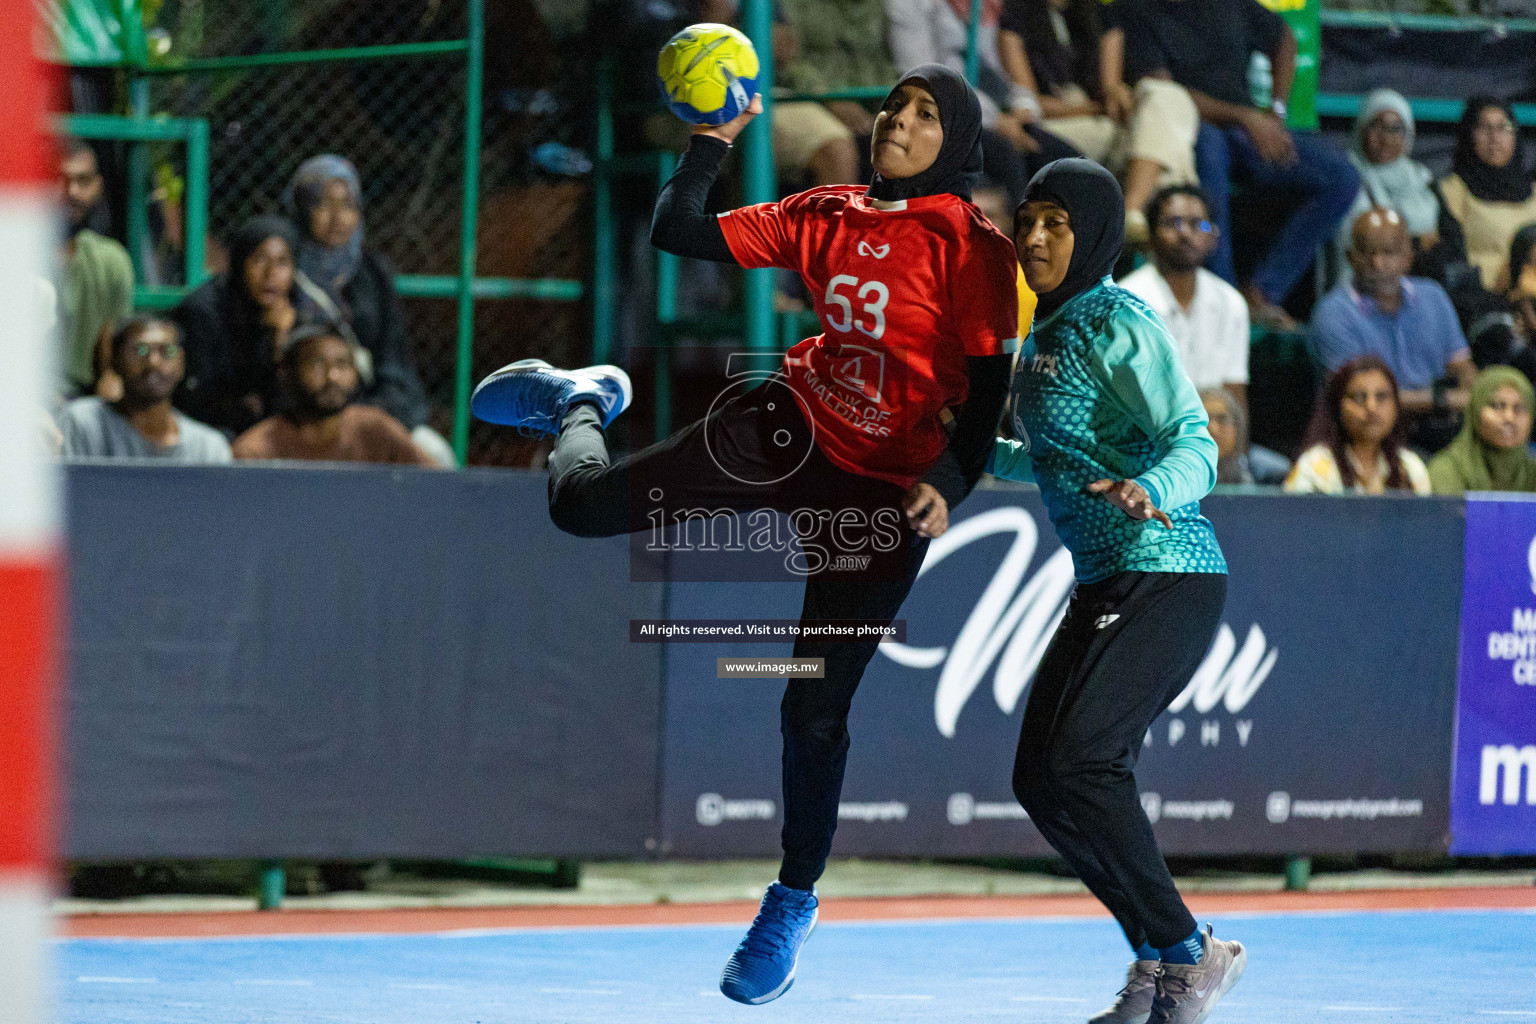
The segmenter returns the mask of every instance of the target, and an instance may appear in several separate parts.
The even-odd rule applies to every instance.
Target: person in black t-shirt
[[[1310,266],[1317,246],[1331,238],[1359,192],[1359,175],[1345,157],[1312,133],[1292,133],[1285,126],[1286,106],[1295,74],[1297,41],[1284,20],[1255,0],[1116,0],[1106,9],[1110,23],[1124,31],[1127,82],[1146,75],[1171,79],[1188,89],[1203,119],[1194,154],[1201,183],[1211,199],[1211,211],[1222,238],[1208,265],[1212,271],[1236,285],[1230,240],[1229,195],[1233,179],[1252,189],[1298,191],[1303,197],[1242,289],[1255,323],[1293,329],[1294,322],[1278,305]],[[1250,96],[1247,73],[1254,52],[1265,53],[1271,61],[1274,99],[1269,110],[1256,106]]]

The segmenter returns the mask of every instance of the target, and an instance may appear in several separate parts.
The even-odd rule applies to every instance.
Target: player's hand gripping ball
[[[747,109],[756,93],[760,67],[758,56],[749,38],[736,29],[722,24],[702,23],[690,26],[675,34],[661,50],[658,59],[658,77],[670,108],[681,119],[692,124],[719,125],[729,122]]]

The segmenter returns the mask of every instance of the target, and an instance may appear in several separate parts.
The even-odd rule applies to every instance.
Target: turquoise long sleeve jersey
[[[1036,325],[1021,347],[1011,386],[1009,409],[1016,440],[997,440],[986,470],[999,478],[1036,480],[1056,532],[1072,553],[1077,580],[1088,584],[1123,571],[1225,573],[1228,569],[1211,523],[1200,514],[1199,501],[1216,483],[1217,448],[1207,429],[1208,420],[1198,393],[1180,364],[1174,342],[1160,319],[1143,301],[1106,278]],[[1156,520],[1134,520],[1087,486],[1105,479],[1134,479],[1173,523],[1171,531]]]

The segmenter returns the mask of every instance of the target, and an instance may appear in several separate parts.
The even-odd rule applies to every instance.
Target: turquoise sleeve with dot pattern
[[[1208,431],[1208,418],[1198,394],[1179,361],[1175,344],[1163,323],[1143,307],[1123,304],[1109,320],[1090,361],[1090,369],[1125,413],[1155,444],[1156,463],[1135,478],[1160,510],[1169,511],[1200,500],[1215,486],[1218,450]]]
[[[1018,480],[1028,466],[1058,536],[1071,552],[1078,581],[1093,582],[1124,571],[1226,573],[1227,567],[1212,525],[1200,513],[1199,499],[1213,486],[1216,449],[1206,430],[1206,416],[1165,327],[1145,302],[1106,279],[1033,326],[1016,365],[1009,408],[1014,441],[994,443],[993,474]],[[1100,479],[1137,481],[1172,523],[1134,519],[1089,487]]]

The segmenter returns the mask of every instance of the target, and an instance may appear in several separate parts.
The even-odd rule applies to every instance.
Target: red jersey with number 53
[[[783,267],[800,273],[826,333],[797,343],[784,358],[787,380],[808,406],[816,444],[831,462],[850,472],[910,487],[922,477],[948,443],[938,414],[968,397],[965,358],[1015,352],[1018,342],[1016,267],[1014,246],[970,203],[948,193],[887,204],[869,199],[863,186],[832,186],[808,190],[778,202],[744,207],[719,216],[724,236],[736,260],[745,267]]]

